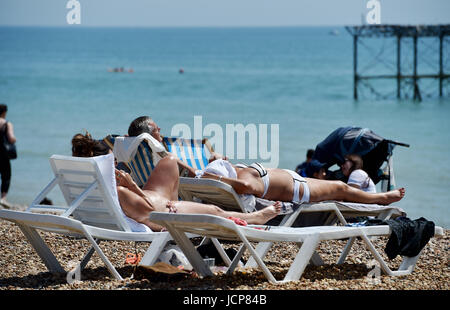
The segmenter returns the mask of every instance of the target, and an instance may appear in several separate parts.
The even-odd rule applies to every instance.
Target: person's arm
[[[196,170],[188,165],[184,162],[177,158],[177,162],[180,169],[180,172],[185,169],[188,171],[188,177],[194,177],[196,176],[195,172]]]
[[[235,190],[237,194],[257,194],[256,189],[250,182],[238,179],[230,178],[216,175],[211,173],[205,172],[202,177],[202,178],[206,178],[218,180],[230,185]]]
[[[11,122],[7,122],[6,127],[7,125],[7,136],[10,143],[13,144],[16,142],[16,138],[14,134],[14,131],[13,126]]]
[[[127,188],[131,191],[142,197],[152,210],[154,210],[154,208],[151,202],[147,196],[138,185],[137,185],[129,174],[123,171],[116,169],[115,168],[117,184],[118,186],[122,186]],[[149,221],[148,221],[144,224],[146,225],[153,231],[157,232],[162,231],[166,228],[165,227]]]
[[[209,159],[209,163],[210,163],[215,160],[219,159],[228,160],[228,157],[223,155],[219,153],[213,152],[211,152],[211,155]]]
[[[132,178],[131,175],[123,171],[116,169],[115,168],[117,186],[122,186],[127,188],[131,191],[142,197],[151,208],[154,209],[153,206],[148,199],[148,198],[143,191],[136,183]]]

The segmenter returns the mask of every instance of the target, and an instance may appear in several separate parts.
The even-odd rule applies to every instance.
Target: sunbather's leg
[[[381,193],[368,193],[350,186],[340,181],[332,181],[308,178],[306,179],[310,190],[310,202],[317,202],[327,200],[337,200],[349,202],[355,202],[373,204],[379,204],[386,205],[401,200],[405,194],[405,189],[403,188]]]
[[[125,214],[138,222],[146,224],[153,230],[158,230],[156,225],[148,221],[149,215],[152,211],[169,212],[169,206],[175,207],[179,213],[189,213],[210,214],[225,217],[236,217],[245,220],[251,224],[263,224],[274,217],[278,215],[281,209],[281,204],[277,203],[274,205],[252,213],[229,212],[221,209],[217,206],[185,201],[178,201],[178,184],[179,180],[177,160],[171,156],[167,156],[159,161],[152,173],[148,181],[141,191],[132,190],[123,186],[118,186],[117,189],[120,203]]]
[[[153,171],[144,187],[140,189],[130,176],[118,171],[116,173],[118,177],[117,189],[119,201],[123,211],[129,217],[148,226],[155,231],[161,230],[161,226],[154,224],[149,221],[149,214],[153,211],[165,212],[167,202],[171,200],[178,200],[178,185],[179,179],[177,159],[172,156],[167,156],[160,160]]]
[[[172,201],[166,198],[154,191],[141,191],[145,195],[140,195],[123,186],[118,186],[117,188],[120,204],[125,214],[129,217],[148,226],[154,231],[159,231],[162,227],[149,221],[149,214],[154,211],[163,212],[176,211],[177,213],[208,214],[220,216],[225,218],[234,217],[242,219],[246,221],[250,224],[263,224],[278,215],[281,209],[281,203],[278,202],[273,205],[251,213],[245,213],[226,211],[214,205],[185,201]]]
[[[156,211],[163,211],[166,209],[165,206],[169,200],[156,192],[144,191],[137,192],[133,191],[126,187],[122,186],[118,186],[117,189],[118,196],[121,207],[126,216],[133,219],[138,222],[146,225],[154,231],[160,231],[163,227],[159,225],[153,223],[149,221],[149,216],[151,212]]]
[[[165,197],[171,200],[178,200],[179,169],[178,163],[176,157],[169,155],[160,160],[152,172],[147,182],[142,189],[145,190],[155,191],[159,193]]]
[[[167,205],[169,211],[180,213],[203,214],[207,214],[214,215],[226,218],[233,217],[241,219],[245,221],[250,224],[257,224],[261,225],[265,223],[279,214],[281,210],[281,202],[277,201],[275,204],[254,212],[248,213],[236,212],[230,211],[226,211],[214,205],[210,204],[203,204],[194,202],[184,201],[169,201]]]

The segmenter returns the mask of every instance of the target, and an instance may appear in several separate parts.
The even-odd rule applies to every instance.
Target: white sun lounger
[[[382,271],[388,275],[395,276],[406,275],[411,273],[421,253],[414,257],[405,257],[398,270],[391,270],[370,240],[370,236],[390,236],[390,227],[386,225],[361,227],[327,226],[319,226],[299,228],[272,226],[267,231],[267,226],[238,226],[233,221],[213,215],[173,214],[154,212],[150,214],[150,220],[166,227],[200,276],[213,276],[212,272],[205,263],[190,240],[186,237],[186,233],[192,233],[206,237],[240,241],[243,245],[229,267],[227,273],[232,273],[246,248],[260,267],[268,280],[273,283],[299,280],[307,264],[312,260],[320,241],[360,237],[379,263]],[[282,281],[277,281],[274,277],[250,242],[296,242],[299,246],[299,250],[286,275]],[[435,227],[435,235],[443,235],[442,227]]]
[[[290,203],[292,209],[285,214],[279,226],[291,227],[301,214],[305,214],[319,212],[325,212],[330,214],[322,225],[330,225],[338,222],[344,225],[347,224],[346,218],[361,216],[375,216],[376,218],[384,220],[406,215],[405,211],[398,207],[389,205],[385,206],[373,204],[351,203],[335,201],[326,201],[317,203],[306,203],[300,204]],[[208,179],[180,177],[179,194],[182,199],[191,201],[194,200],[214,204],[227,210],[232,210],[240,212],[253,212],[243,202],[239,196],[229,184],[216,180]],[[267,253],[273,243],[270,242],[263,242],[258,245],[257,249],[258,253]],[[351,237],[339,261],[342,262],[346,255],[350,250],[354,241]],[[270,201],[258,198],[255,199],[263,205],[269,205]],[[256,262],[251,257],[246,266],[256,266]]]
[[[91,258],[92,254],[96,251],[111,273],[117,279],[123,279],[99,247],[100,241],[105,240],[138,241],[151,242],[140,264],[149,265],[154,264],[167,243],[172,239],[168,232],[153,232],[146,226],[126,217],[119,204],[115,182],[114,171],[114,159],[113,154],[108,155],[88,158],[84,158],[54,155],[49,159],[55,177],[36,198],[26,211],[0,210],[0,218],[16,223],[42,260],[50,272],[65,272],[63,268],[39,234],[38,230],[52,232],[66,235],[86,238],[92,246],[80,263],[78,268],[83,269]],[[46,195],[57,185],[60,189],[67,204],[64,206],[44,205],[39,204]],[[42,214],[44,211],[59,214]]]
[[[327,225],[332,223],[337,220],[343,224],[347,223],[345,218],[360,216],[375,216],[383,220],[399,216],[405,216],[406,214],[404,210],[398,207],[390,205],[385,206],[373,204],[353,203],[334,201],[326,201],[317,203],[303,203],[299,210],[294,206],[288,221],[287,217],[281,225],[288,226],[292,225],[300,213],[325,212],[332,212],[326,223]],[[182,199],[190,201],[195,200],[200,200],[204,202],[214,204],[227,210],[231,210],[243,212],[253,212],[243,202],[238,195],[230,185],[218,180],[197,178],[180,177],[179,194]],[[264,201],[264,199],[256,198],[260,201]]]

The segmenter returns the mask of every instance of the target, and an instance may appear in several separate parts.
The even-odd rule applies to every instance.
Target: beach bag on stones
[[[168,244],[164,249],[160,255],[157,260],[157,262],[161,262],[177,267],[182,266],[184,270],[188,270],[189,271],[193,269],[193,268],[188,259],[177,245],[174,245]]]
[[[16,146],[14,143],[10,143],[7,137],[7,123],[5,123],[4,129],[2,135],[1,133],[2,142],[0,146],[2,149],[2,153],[4,153],[8,159],[9,158],[10,160],[18,158],[17,157],[17,153]]]

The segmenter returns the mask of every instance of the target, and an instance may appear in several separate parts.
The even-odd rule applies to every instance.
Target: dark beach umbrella
[[[339,165],[344,162],[344,157],[349,154],[357,154],[362,157],[364,164],[363,168],[369,175],[376,185],[381,179],[379,170],[384,161],[387,161],[392,152],[395,145],[409,146],[409,145],[385,139],[367,128],[364,128],[348,126],[349,127],[341,127],[335,130],[325,139],[317,145],[315,151],[313,159],[315,159],[326,164],[327,169],[335,164]]]

